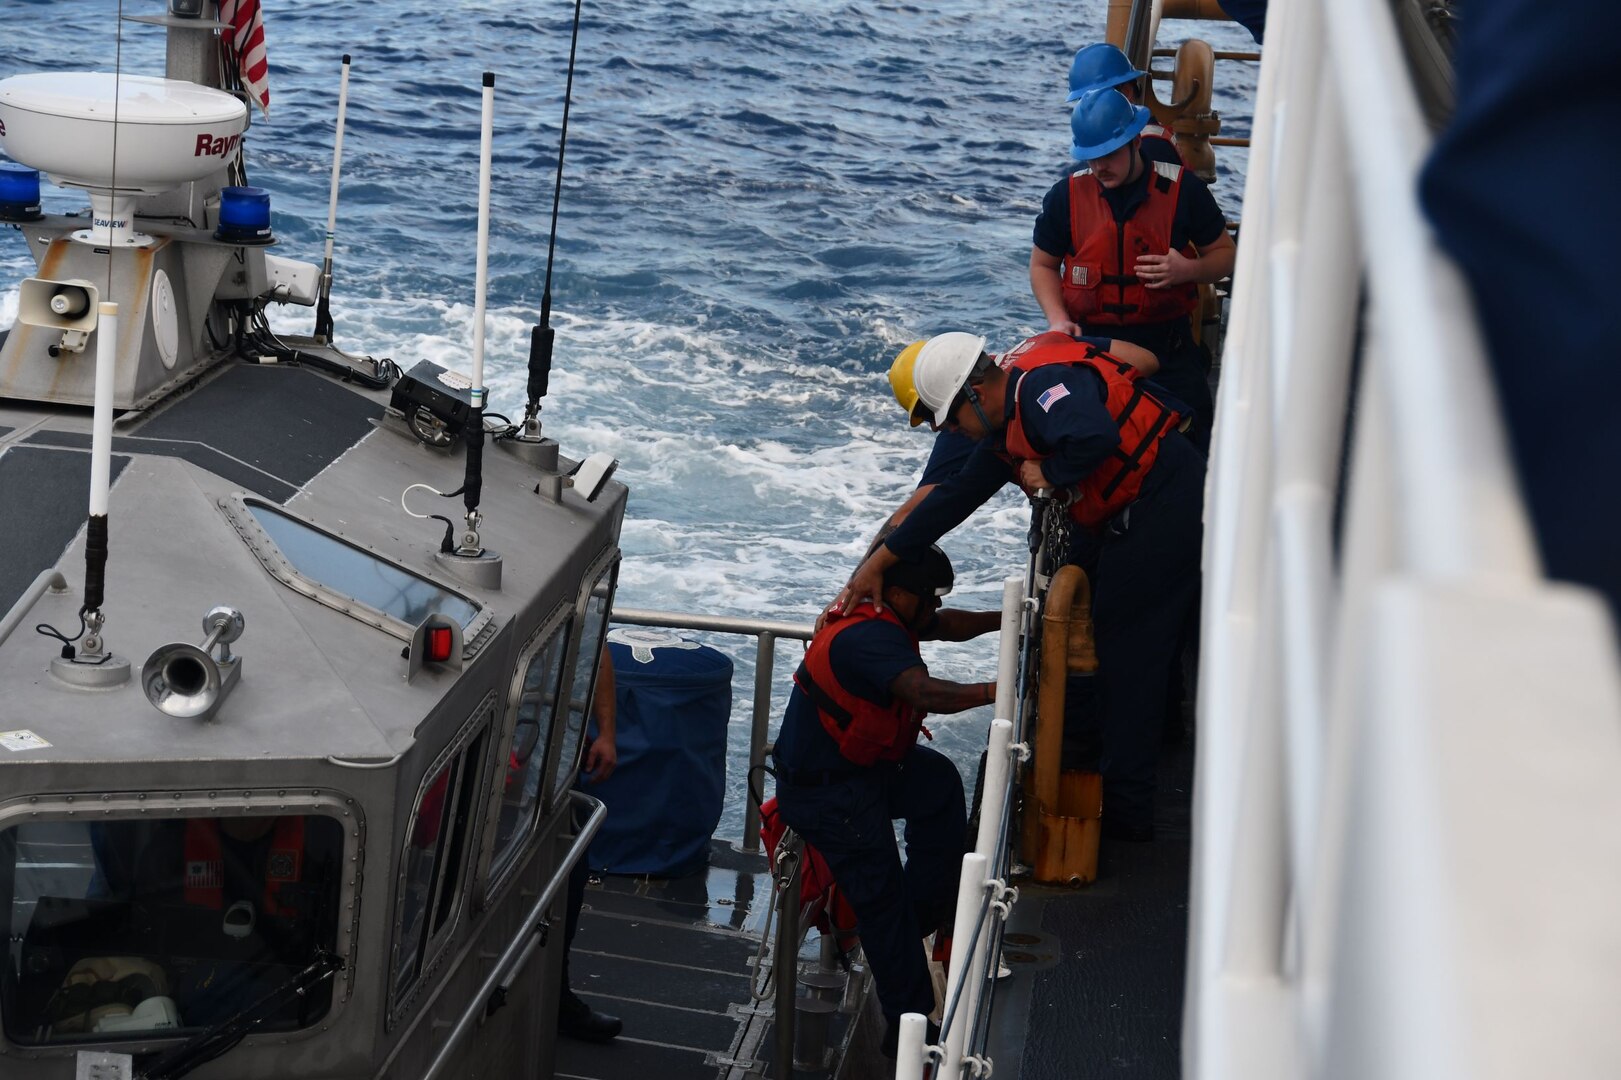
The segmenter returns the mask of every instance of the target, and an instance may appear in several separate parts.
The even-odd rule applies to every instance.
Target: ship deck
[[[1020,883],[1020,897],[1008,924],[1003,955],[1013,973],[998,982],[991,1011],[989,1052],[998,1075],[1028,1080],[1110,1078],[1172,1079],[1180,1075],[1181,1012],[1185,966],[1193,747],[1192,736],[1162,754],[1157,839],[1151,843],[1104,842],[1097,882],[1079,890]],[[771,1001],[753,1003],[750,989],[772,889],[764,858],[712,840],[707,870],[681,879],[597,874],[590,883],[571,959],[573,989],[594,1007],[624,1019],[624,1033],[609,1045],[559,1040],[555,1075],[570,1080],[734,1080],[775,1075]],[[797,1080],[836,1076],[844,1080],[892,1074],[892,1066],[865,1042],[877,1025],[853,1022],[873,1005],[854,993],[829,1020],[827,1069],[793,1071]],[[800,955],[802,970],[815,968],[818,951],[814,932]]]
[[[989,1052],[998,1076],[1030,1080],[1174,1080],[1181,1075],[1181,1035],[1187,934],[1194,740],[1192,734],[1161,754],[1155,841],[1147,843],[1103,842],[1097,882],[1076,890],[1020,883],[1020,895],[1007,924],[1003,956],[1015,974],[998,982],[991,1014]]]

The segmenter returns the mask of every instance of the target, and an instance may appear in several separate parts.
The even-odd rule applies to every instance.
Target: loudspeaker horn
[[[17,320],[21,324],[65,331],[92,332],[97,324],[99,291],[93,283],[80,279],[61,281],[37,278],[28,278],[21,281]]]

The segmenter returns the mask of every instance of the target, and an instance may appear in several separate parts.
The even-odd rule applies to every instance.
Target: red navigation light
[[[453,637],[451,628],[443,626],[428,627],[426,638],[426,661],[444,663],[450,659],[453,642]]]

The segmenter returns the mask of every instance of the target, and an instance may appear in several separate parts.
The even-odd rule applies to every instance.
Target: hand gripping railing
[[[1621,963],[1621,686],[1606,611],[1593,595],[1543,579],[1513,474],[1474,315],[1457,270],[1438,253],[1416,201],[1416,177],[1429,143],[1386,0],[1291,0],[1270,8],[1206,503],[1202,648],[1183,1070],[1190,1080],[1367,1077],[1596,1076],[1621,1074]]]
[[[928,1059],[939,1061],[938,1077],[958,1077],[965,1067],[975,1076],[988,1076],[992,1063],[982,1055],[988,1019],[989,996],[984,993],[1000,964],[1001,929],[1018,894],[1005,883],[1012,852],[1008,827],[1016,776],[1013,759],[1027,756],[1027,747],[1013,742],[1014,722],[999,718],[991,721],[975,850],[963,856],[939,1045],[926,1048],[926,1017],[912,1012],[901,1018],[897,1051],[896,1080],[921,1080]],[[1019,712],[1024,696],[1017,678],[1030,608],[1022,579],[1010,577],[1004,583],[996,710],[998,718]]]

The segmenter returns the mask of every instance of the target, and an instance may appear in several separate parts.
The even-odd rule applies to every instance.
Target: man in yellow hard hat
[[[975,445],[975,441],[956,431],[937,429],[930,454],[915,488],[908,498],[888,516],[877,532],[867,550],[868,555],[877,543],[889,535],[938,484],[954,475],[970,457]],[[893,394],[910,414],[917,399],[912,383],[913,365],[927,341],[919,340],[905,347],[890,366],[889,379]],[[1081,340],[1136,368],[1144,377],[1152,376],[1158,368],[1157,358],[1146,349],[1126,341],[1103,338],[1082,338]],[[819,616],[816,624],[819,629],[829,611],[844,607],[849,592],[846,586]]]
[[[1107,832],[1121,839],[1152,839],[1156,751],[1180,628],[1197,594],[1203,459],[1178,431],[1180,411],[1146,386],[1139,369],[1065,333],[1049,332],[1026,340],[998,358],[984,351],[985,338],[963,332],[938,335],[897,360],[891,374],[897,397],[913,424],[961,433],[977,445],[960,470],[931,491],[859,568],[847,588],[846,608],[864,600],[879,602],[884,569],[934,543],[1009,481],[1028,491],[1052,488],[1068,500],[1069,518],[1090,540],[1081,546],[1093,584],[1093,614],[1097,640]]]

